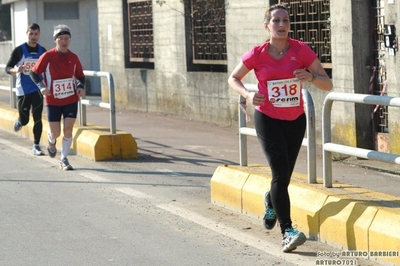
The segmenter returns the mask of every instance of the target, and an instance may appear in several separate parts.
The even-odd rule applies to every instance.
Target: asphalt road
[[[130,161],[96,162],[77,156],[69,156],[70,163],[75,167],[75,171],[62,171],[58,169],[58,160],[46,156],[34,157],[31,152],[31,141],[11,133],[0,131],[0,161],[1,177],[0,210],[1,214],[0,237],[3,245],[0,251],[0,265],[26,266],[83,265],[214,265],[316,265],[317,259],[332,259],[317,256],[318,252],[339,252],[339,250],[325,244],[310,240],[291,254],[282,253],[278,228],[269,232],[262,228],[260,221],[211,204],[209,194],[209,183],[214,167],[214,160],[203,158],[192,151],[192,159],[176,159],[171,151],[167,156],[160,144],[157,149],[142,146],[139,159]],[[379,265],[372,262],[358,260],[359,265]],[[222,163],[217,159],[216,164]]]
[[[139,158],[135,160],[96,162],[77,156],[69,156],[69,161],[77,170],[66,172],[58,170],[58,160],[46,156],[34,157],[31,152],[31,140],[0,130],[0,162],[1,176],[0,211],[2,215],[0,226],[0,238],[4,244],[0,252],[0,265],[196,265],[316,265],[319,260],[335,259],[326,255],[340,251],[326,244],[310,240],[291,254],[282,254],[281,249],[281,239],[278,228],[271,231],[264,230],[259,220],[210,204],[210,180],[217,167],[226,164],[239,164],[237,129],[219,126],[166,115],[136,112],[117,109],[117,129],[130,132],[138,143]],[[335,180],[378,190],[388,193],[398,194],[399,176],[334,161]],[[109,126],[109,114],[107,110],[94,107],[88,107],[87,122],[100,125]],[[249,164],[266,164],[256,139],[248,137]],[[306,173],[306,148],[300,152],[295,172]],[[374,262],[357,259],[358,265],[379,265]],[[1,92],[0,100],[8,101],[7,92]],[[321,157],[318,158],[318,176],[321,176]],[[379,187],[375,186],[378,177]]]

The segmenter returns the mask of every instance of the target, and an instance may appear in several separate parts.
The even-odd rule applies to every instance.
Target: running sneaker
[[[65,159],[60,160],[60,169],[67,171],[69,170],[73,170],[73,168],[69,163],[68,159],[67,158],[63,158]]]
[[[48,143],[47,150],[50,157],[53,158],[55,157],[57,152],[56,145],[56,140],[54,144],[53,144],[49,142]]]
[[[268,207],[267,198],[267,197],[269,193],[268,191],[265,195],[264,199],[265,211],[263,218],[263,223],[264,227],[268,230],[272,230],[275,226],[277,221],[277,217],[275,212],[273,208]]]
[[[39,156],[44,155],[44,153],[41,149],[39,145],[33,145],[32,149],[33,153],[35,156]]]
[[[22,126],[22,125],[19,120],[18,118],[14,123],[14,131],[17,132],[20,130],[21,130]]]
[[[282,241],[283,251],[284,253],[290,252],[294,250],[299,246],[305,243],[306,241],[306,237],[303,233],[298,231],[292,227],[285,229],[285,233],[284,233]]]

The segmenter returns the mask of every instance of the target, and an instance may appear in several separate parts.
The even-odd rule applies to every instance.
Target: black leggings
[[[18,104],[19,120],[22,126],[28,125],[29,121],[30,110],[32,106],[32,112],[34,123],[33,129],[34,139],[34,144],[38,145],[40,142],[43,126],[42,121],[43,101],[43,97],[40,91],[32,93],[22,96],[18,96],[18,101],[17,106]]]
[[[256,110],[254,116],[256,130],[258,138],[272,172],[271,188],[267,200],[267,205],[275,210],[280,226],[282,233],[288,228],[292,226],[290,211],[290,200],[288,192],[288,187],[298,154],[302,144],[306,128],[306,118],[304,114],[293,121],[278,120],[269,117]]]

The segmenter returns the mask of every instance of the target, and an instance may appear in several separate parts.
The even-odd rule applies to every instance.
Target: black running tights
[[[20,123],[24,126],[29,123],[29,119],[31,107],[32,107],[32,114],[34,122],[33,130],[34,138],[34,144],[39,145],[43,128],[42,120],[43,102],[43,97],[40,91],[32,93],[22,96],[18,96],[18,101],[17,106],[18,104],[19,119]]]
[[[270,167],[272,173],[271,188],[267,200],[267,204],[275,210],[280,226],[282,235],[286,228],[290,228],[292,224],[290,212],[290,200],[288,192],[288,187],[298,154],[302,144],[306,128],[306,120],[305,113],[293,121],[278,120],[269,117],[256,110],[254,115],[255,125],[259,142]]]

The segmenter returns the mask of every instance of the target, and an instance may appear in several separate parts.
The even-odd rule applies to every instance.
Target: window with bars
[[[386,56],[385,37],[385,11],[383,3],[377,0],[372,8],[375,18],[371,21],[373,29],[372,34],[375,44],[374,55],[374,65],[373,78],[374,84],[372,93],[375,95],[387,96],[387,79],[386,62],[385,62],[387,55]],[[374,133],[389,133],[389,107],[384,105],[378,105],[374,110]]]
[[[125,32],[127,32],[127,42],[125,46],[126,58],[126,63],[127,67],[135,67],[154,68],[154,52],[153,29],[153,24],[152,1],[134,0],[126,0],[126,12],[124,12],[126,19],[125,28]]]
[[[79,19],[79,5],[78,1],[74,1],[76,2],[45,2],[43,3],[44,15],[44,19],[47,20],[73,19]]]
[[[187,51],[187,65],[188,71],[202,71],[223,72],[227,72],[227,58],[225,20],[225,0],[209,0],[205,1],[193,0],[185,0],[186,45]]]
[[[291,24],[291,30],[289,34],[290,37],[304,42],[306,43],[314,50],[326,71],[331,77],[332,65],[331,57],[330,18],[330,0],[281,0],[280,3],[285,3],[288,5],[289,9]]]

